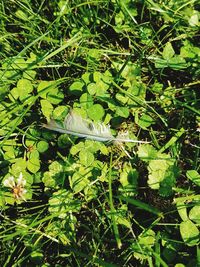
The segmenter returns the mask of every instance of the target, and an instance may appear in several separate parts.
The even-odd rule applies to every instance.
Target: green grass
[[[0,265],[5,267],[12,266],[138,266],[163,267],[167,266],[192,267],[200,265],[199,241],[200,209],[200,178],[199,161],[200,113],[199,72],[200,50],[199,46],[200,6],[198,1],[141,1],[120,0],[84,1],[78,0],[42,1],[22,0],[24,1],[0,0],[0,59],[0,190],[1,223],[0,234]],[[120,132],[129,132],[129,138],[151,142],[147,144],[128,143],[122,144],[104,143],[59,133],[45,129],[42,125],[52,118],[62,124],[70,110],[96,123],[110,124],[113,136]]]

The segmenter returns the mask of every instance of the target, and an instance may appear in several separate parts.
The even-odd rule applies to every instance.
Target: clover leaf
[[[61,189],[56,192],[54,192],[52,196],[49,200],[49,212],[53,214],[56,214],[58,218],[63,218],[67,217],[67,214],[73,212],[79,212],[81,207],[81,204],[79,200],[78,199],[74,199],[73,193],[64,189]]]

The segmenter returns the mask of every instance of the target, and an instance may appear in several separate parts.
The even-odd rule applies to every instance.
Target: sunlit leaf
[[[183,240],[186,244],[186,245],[190,246],[194,246],[198,244],[199,242],[199,231],[197,227],[192,221],[188,220],[186,221],[181,222],[180,226],[180,230],[181,236]]]
[[[103,107],[99,104],[94,104],[94,105],[90,107],[87,111],[88,117],[93,120],[95,121],[99,121],[102,120],[103,116],[104,117],[105,112]]]
[[[187,178],[189,179],[194,183],[199,186],[200,186],[200,174],[195,170],[188,170],[186,173]]]
[[[169,42],[168,41],[163,50],[162,56],[163,54],[163,58],[168,60],[172,58],[173,57],[175,53],[171,43]]]
[[[200,207],[198,204],[192,208],[189,213],[189,216],[190,220],[194,221],[195,223],[200,224]]]

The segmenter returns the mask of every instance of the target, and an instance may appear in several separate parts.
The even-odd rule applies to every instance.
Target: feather
[[[56,131],[61,133],[65,133],[76,136],[94,140],[99,141],[115,142],[118,143],[124,142],[145,143],[149,143],[149,142],[133,140],[128,137],[126,133],[125,135],[120,134],[115,138],[112,134],[109,125],[105,125],[101,123],[95,123],[86,119],[85,119],[71,111],[66,117],[64,121],[63,126],[58,123],[54,120],[49,120],[51,121],[47,123],[42,126],[48,129]]]

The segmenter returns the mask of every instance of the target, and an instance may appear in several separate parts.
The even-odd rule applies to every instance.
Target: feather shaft
[[[94,123],[85,119],[78,115],[73,112],[70,112],[66,117],[64,121],[63,126],[58,123],[54,120],[52,120],[46,124],[43,124],[43,127],[47,128],[47,129],[76,136],[103,142],[111,142],[120,143],[124,142],[141,143],[148,143],[150,142],[143,141],[139,141],[128,138],[127,134],[120,134],[115,138],[112,134],[109,126],[107,126],[101,123]]]
[[[113,141],[114,139],[113,137],[113,140],[111,140],[111,138],[101,136],[97,136],[93,134],[85,133],[81,133],[66,129],[62,127],[53,120],[52,120],[47,124],[43,124],[43,128],[44,127],[50,130],[56,131],[62,133],[64,133],[72,135],[89,139],[97,140],[98,141]]]

